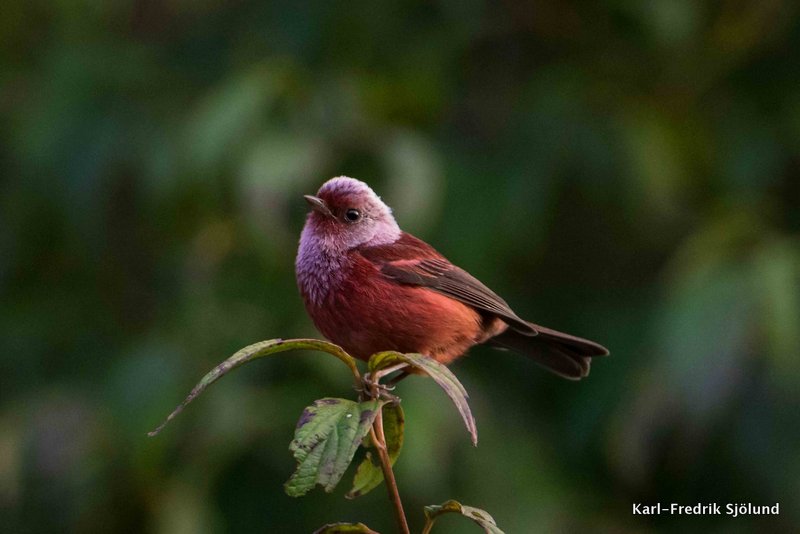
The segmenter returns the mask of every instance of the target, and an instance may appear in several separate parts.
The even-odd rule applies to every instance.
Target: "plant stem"
[[[390,501],[393,505],[394,511],[398,525],[401,534],[410,534],[410,532],[396,482],[387,450],[386,442],[383,427],[382,408],[379,409],[371,430],[371,437],[376,447],[380,461]]]

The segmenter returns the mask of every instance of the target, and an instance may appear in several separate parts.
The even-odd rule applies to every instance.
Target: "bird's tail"
[[[554,330],[529,323],[539,334],[532,336],[521,333],[511,328],[487,341],[487,345],[503,349],[507,349],[528,356],[541,366],[558,375],[571,380],[579,380],[589,374],[591,359],[596,356],[604,356],[610,354],[606,348],[594,342]]]

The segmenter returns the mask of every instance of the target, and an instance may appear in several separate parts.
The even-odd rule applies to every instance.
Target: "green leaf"
[[[477,445],[477,427],[467,401],[469,396],[461,383],[447,367],[433,359],[421,354],[411,353],[402,353],[390,351],[373,354],[368,363],[368,368],[371,373],[394,365],[403,362],[420,371],[430,377],[441,387],[454,403],[460,414],[471,437],[473,445]]]
[[[291,350],[315,350],[325,352],[334,356],[346,364],[353,374],[356,383],[360,384],[361,377],[356,364],[356,360],[335,344],[315,339],[294,339],[288,340],[274,339],[256,343],[243,348],[210,371],[201,380],[192,390],[183,402],[175,408],[171,414],[154,430],[147,434],[151,437],[155,436],[191,402],[197,397],[208,387],[230,371],[252,360]]]
[[[449,500],[441,505],[437,505],[425,506],[424,511],[426,518],[426,524],[423,530],[423,534],[429,534],[435,521],[441,515],[447,513],[458,513],[470,519],[483,528],[486,534],[505,534],[497,526],[491,515],[481,509],[463,505],[455,500]]]
[[[335,523],[326,525],[315,531],[313,534],[380,534],[361,523]]]
[[[404,413],[399,404],[386,404],[383,408],[383,423],[388,455],[392,466],[399,456],[402,448],[404,437]],[[353,482],[353,488],[346,494],[346,498],[353,499],[367,493],[379,485],[384,479],[379,457],[368,450],[364,459],[358,467]]]
[[[316,401],[304,410],[297,425],[294,438],[289,448],[297,461],[297,468],[285,485],[287,495],[295,497],[304,495],[318,484],[327,492],[332,492],[351,462],[355,452],[372,425],[381,404],[380,400],[371,400],[358,403],[347,399],[325,398]]]

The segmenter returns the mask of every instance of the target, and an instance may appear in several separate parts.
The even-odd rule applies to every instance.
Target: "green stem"
[[[399,529],[401,534],[410,534],[409,528],[390,460],[387,449],[386,441],[383,426],[382,408],[379,409],[370,431],[372,440],[376,448],[380,462],[390,500],[392,504]],[[372,389],[372,394],[377,398],[378,392],[376,383]]]

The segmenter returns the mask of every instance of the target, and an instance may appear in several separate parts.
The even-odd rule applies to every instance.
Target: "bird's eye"
[[[348,209],[345,213],[345,220],[349,222],[354,222],[358,221],[361,217],[361,216],[360,212],[356,209],[350,208],[352,209]]]

